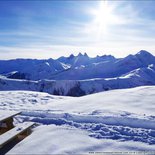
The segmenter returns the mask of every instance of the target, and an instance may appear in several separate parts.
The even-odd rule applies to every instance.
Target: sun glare
[[[112,10],[111,9],[108,5],[107,1],[101,1],[100,5],[98,9],[95,14],[96,18],[95,20],[96,24],[98,24],[100,30],[106,31],[106,29],[111,19],[112,14]]]
[[[100,38],[102,34],[104,34],[108,31],[108,27],[114,22],[115,22],[115,17],[113,11],[113,7],[108,5],[108,2],[105,0],[106,1],[101,1],[99,4],[98,8],[97,8],[94,10],[93,10],[92,14],[93,12],[94,19],[92,23],[90,29],[89,27],[90,31],[95,32],[95,36],[96,34],[97,38]]]

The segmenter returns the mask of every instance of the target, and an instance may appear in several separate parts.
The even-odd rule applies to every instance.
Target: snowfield
[[[33,92],[29,91],[0,91],[0,110],[5,110],[22,111],[21,115],[16,117],[15,123],[21,123],[24,121],[30,121],[35,122],[39,125],[33,128],[33,133],[25,139],[16,145],[13,149],[8,152],[8,154],[26,154],[24,153],[33,154],[56,154],[69,153],[67,154],[88,153],[102,151],[155,151],[155,101],[155,86],[144,86],[135,88],[108,91],[82,97],[66,97],[50,95],[46,93]]]
[[[138,151],[153,152],[154,150],[154,146],[139,142],[126,141],[122,141],[106,139],[97,139],[90,136],[88,131],[76,129],[77,128],[72,128],[69,126],[42,125],[34,130],[34,132],[28,137],[20,143],[18,144],[9,152],[7,154],[38,154],[87,154],[95,152],[111,152],[132,151]]]

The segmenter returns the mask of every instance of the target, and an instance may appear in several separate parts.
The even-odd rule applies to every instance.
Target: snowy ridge
[[[155,58],[153,55],[146,51],[143,50],[134,55],[130,55],[124,58],[118,59],[110,55],[108,55],[98,56],[94,58],[90,58],[86,53],[83,56],[80,52],[77,56],[71,55],[68,57],[61,57],[56,60],[52,59],[43,60],[31,59],[25,59],[5,60],[1,60],[0,63],[0,74],[2,74],[9,78],[19,79],[38,80],[44,79],[59,80],[80,80],[98,78],[110,78],[119,77],[127,73],[136,69],[146,67],[151,64],[155,64]]]
[[[52,76],[52,79],[59,80],[80,80],[98,78],[110,78],[119,77],[132,71],[136,69],[146,67],[151,64],[155,64],[155,58],[153,55],[146,51],[143,50],[134,55],[128,55],[127,57],[120,59],[116,59],[111,56],[106,56],[101,58],[103,58],[102,61],[98,60],[98,58],[95,58],[99,61],[97,61],[88,65],[83,65],[81,62],[81,66],[77,66],[70,69],[65,72],[59,74],[55,76]],[[91,62],[91,61],[92,60],[88,61]],[[85,56],[80,56],[83,57]]]
[[[141,68],[136,69],[126,74],[123,74],[121,77],[109,78],[102,79],[102,78],[83,80],[41,80],[37,81],[25,80],[7,79],[9,78],[0,77],[0,90],[28,90],[41,92],[45,92],[56,95],[71,96],[81,96],[99,92],[104,91],[115,89],[120,89],[133,87],[147,85],[155,85],[155,68],[153,64],[152,64],[147,67]]]
[[[80,53],[77,56],[71,55],[68,57],[61,57],[56,60],[51,59],[45,60],[25,59],[21,59],[0,61],[0,90],[27,90],[43,92],[47,92],[51,94],[57,95],[70,96],[81,96],[94,93],[115,89],[129,88],[138,86],[151,85],[155,85],[155,57],[147,51],[143,50],[134,55],[130,55],[126,57],[121,59],[117,59],[110,55],[98,56],[94,58],[90,58],[86,53],[84,55]]]
[[[18,79],[27,79],[36,80],[49,78],[50,76],[62,71],[63,71],[69,68],[69,66],[60,62],[56,60],[50,59],[45,60],[29,59],[15,59],[13,60],[0,60],[0,74],[1,74],[9,78]],[[4,66],[6,67],[3,67]]]

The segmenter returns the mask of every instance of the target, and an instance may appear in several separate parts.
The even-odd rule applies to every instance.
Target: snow
[[[90,58],[86,53],[83,56],[80,52],[77,56],[72,55],[68,57],[61,57],[56,60],[52,59],[43,60],[31,59],[25,59],[5,60],[0,60],[0,74],[10,78],[15,78],[20,79],[22,74],[22,78],[30,80],[40,80],[44,79],[59,80],[81,80],[97,78],[110,78],[119,77],[132,71],[136,69],[146,67],[151,64],[155,64],[155,58],[153,55],[146,51],[143,50],[134,55],[129,55],[125,58],[117,59],[113,56],[109,55],[98,56],[94,58]],[[16,74],[16,76],[12,75]]]
[[[24,154],[25,152],[31,154],[59,154],[66,153],[70,154],[81,153],[88,153],[92,151],[155,151],[155,114],[154,116],[155,106],[154,102],[155,98],[155,86],[143,86],[134,88],[108,91],[82,97],[66,97],[50,95],[46,93],[33,92],[29,91],[0,91],[0,110],[7,110],[22,111],[22,115],[16,116],[15,124],[18,124],[27,121],[39,123],[33,130],[33,133],[14,147],[8,154]]]
[[[22,110],[26,109],[33,110],[40,110],[40,109],[44,110],[44,107],[46,111],[48,108],[48,104],[50,105],[54,102],[61,100],[65,101],[65,100],[70,98],[71,97],[66,97],[50,95],[46,93],[42,93],[29,91],[0,91],[0,109],[4,109],[10,107],[9,110]]]
[[[40,81],[23,80],[11,79],[0,77],[0,90],[28,90],[32,91],[45,92],[56,95],[71,96],[81,96],[94,93],[110,90],[114,89],[118,89],[127,88],[145,85],[155,85],[155,68],[153,64],[150,65],[146,67],[136,69],[130,72],[119,77],[111,78],[97,78],[93,79],[77,80],[38,80]],[[76,74],[76,73],[77,72],[73,73]]]
[[[56,60],[52,59],[43,60],[31,59],[0,60],[0,110],[2,114],[14,113],[21,111],[21,115],[15,116],[14,123],[17,127],[26,122],[34,122],[37,124],[33,129],[33,133],[10,150],[7,154],[65,154],[81,154],[85,153],[90,154],[94,151],[100,153],[108,151],[155,151],[155,99],[155,86],[150,86],[155,84],[155,57],[147,51],[143,50],[134,55],[129,55],[125,58],[117,59],[110,55],[98,56],[94,58],[90,58],[86,53],[84,54],[79,53],[77,56],[71,55],[68,57],[61,57]],[[84,96],[82,97],[65,97],[67,96]],[[56,95],[64,95],[62,96],[54,96]]]
[[[76,68],[73,67],[70,69],[60,73],[54,76],[52,76],[52,79],[59,80],[80,80],[96,78],[110,78],[119,77],[138,68],[141,68],[146,67],[151,64],[155,64],[155,58],[153,55],[146,51],[143,50],[134,55],[131,55],[131,54],[124,58],[120,59],[116,59],[111,56],[104,56],[91,59],[87,59],[89,58],[88,56],[80,55],[78,57],[74,57],[75,60],[80,59],[82,62],[77,65],[75,65]],[[86,67],[81,68],[80,65],[85,65]],[[94,59],[96,60],[98,61],[94,61]]]
[[[53,125],[42,125],[44,126],[37,127],[34,131],[31,136],[27,137],[25,140],[18,144],[9,152],[6,154],[50,154],[88,154],[92,152],[97,152],[102,151],[107,152],[118,151],[116,152],[123,151],[154,151],[154,146],[150,146],[140,142],[116,142],[113,140],[99,140],[89,136],[87,131],[78,130],[78,129],[65,126],[61,127]]]
[[[0,148],[2,144],[2,147],[5,143],[17,135],[21,133],[25,130],[33,125],[35,123],[29,122],[24,122],[23,124],[19,124],[14,128],[10,130],[9,131],[4,133],[5,134],[0,135]]]
[[[134,55],[129,54],[126,58],[117,59],[110,55],[98,56],[94,58],[90,58],[86,53],[84,54],[79,53],[77,56],[71,55],[68,57],[61,57],[57,60],[49,59],[45,60],[29,59],[1,60],[0,61],[0,90],[25,90],[42,92],[46,92],[54,95],[73,96],[81,96],[104,91],[115,89],[131,88],[141,86],[155,85],[155,57],[147,51],[143,50]]]
[[[20,114],[14,111],[6,111],[0,110],[0,121],[7,120],[6,119],[14,116],[18,114]],[[0,122],[0,123],[1,123],[2,122]]]
[[[58,109],[69,113],[75,111],[76,113],[81,112],[88,114],[93,113],[93,111],[98,110],[99,110],[98,114],[99,114],[103,111],[105,114],[106,110],[111,111],[117,110],[122,111],[127,111],[131,113],[137,113],[142,115],[144,114],[153,115],[155,110],[154,98],[155,94],[155,86],[141,86],[143,87],[138,87],[129,89],[115,90],[98,93],[78,98],[76,97],[66,97],[50,95],[46,93],[33,92],[29,91],[0,91],[1,104],[1,108],[4,107],[9,108],[7,107],[11,106],[11,108],[16,108],[16,107],[20,109],[27,108],[36,108],[40,106],[44,107],[46,110],[50,109],[55,110],[53,109]]]
[[[19,72],[20,74],[24,74],[25,78],[25,79],[29,79],[34,80],[44,79],[51,76],[53,74],[55,74],[59,72],[64,71],[67,67],[67,65],[62,65],[64,64],[59,62],[59,61],[51,59],[44,60],[30,59],[16,59],[12,60],[0,60],[0,74],[4,75],[8,77],[14,73]],[[17,78],[18,80],[18,77]]]

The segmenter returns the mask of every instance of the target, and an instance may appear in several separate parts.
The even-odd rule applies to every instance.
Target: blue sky
[[[123,57],[129,54],[137,53],[139,50],[144,49],[149,51],[155,54],[155,6],[155,1],[122,1],[76,1],[34,1],[4,1],[0,1],[0,59],[23,58],[56,58],[63,55],[67,56],[72,53],[76,55],[77,53],[82,52],[82,53],[87,52],[91,57],[98,55],[111,54],[117,57]]]

